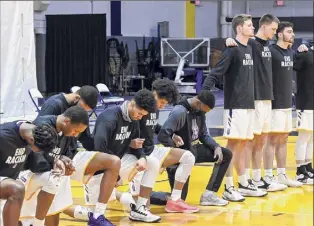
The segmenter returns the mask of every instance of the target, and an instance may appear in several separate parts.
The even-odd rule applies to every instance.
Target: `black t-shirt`
[[[254,80],[255,96],[255,100],[274,100],[273,92],[272,71],[272,62],[271,53],[269,49],[269,42],[265,40],[255,37],[255,39],[250,39],[248,44],[252,46],[252,51],[254,63]]]
[[[273,81],[273,85],[274,99],[272,102],[272,109],[283,109],[292,108],[292,89],[293,69],[293,65],[294,53],[292,49],[284,49],[280,47],[276,44],[269,46],[272,54],[272,63]]]
[[[203,84],[202,89],[207,90],[211,90],[216,82],[218,81],[221,76],[224,76],[224,109],[255,109],[254,100],[254,82],[252,48],[250,45],[245,46],[238,42],[238,46],[236,47],[226,48],[222,56],[216,66],[206,78]]]
[[[313,97],[314,93],[313,80],[314,75],[313,74],[313,49],[309,49],[309,51],[307,52],[298,53],[296,54],[296,58],[294,64],[294,68],[297,72],[297,85],[296,104],[296,108],[300,110],[314,110],[313,107]]]
[[[153,152],[154,148],[154,134],[158,132],[159,129],[160,131],[160,125],[158,124],[159,112],[158,110],[156,113],[150,113],[142,118],[139,123],[140,125],[140,138],[144,138],[145,140],[143,145],[144,151],[146,155],[150,155]]]
[[[31,151],[31,148],[26,148],[28,144],[22,138],[20,135],[19,128],[20,124],[24,121],[16,121],[12,122],[6,123],[0,125],[0,177],[8,177],[14,179],[16,179],[22,169],[27,158]]]

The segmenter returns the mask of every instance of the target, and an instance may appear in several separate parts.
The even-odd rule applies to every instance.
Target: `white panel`
[[[196,38],[206,37],[207,38],[217,38],[218,36],[218,27],[216,27],[221,25],[219,25],[218,12],[218,6],[219,2],[217,1],[201,1],[201,5],[200,6],[196,6],[196,13],[195,11],[196,17],[195,27],[196,31]]]
[[[121,1],[121,12],[122,16],[121,21],[121,30],[123,36],[148,36],[157,35],[157,22],[165,21],[169,21],[170,37],[185,37],[185,1]]]

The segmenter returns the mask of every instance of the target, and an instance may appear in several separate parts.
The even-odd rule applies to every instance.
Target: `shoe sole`
[[[190,214],[194,213],[199,212],[199,209],[193,210],[178,211],[176,211],[168,210],[166,207],[165,210],[167,213],[181,213]]]
[[[242,196],[247,197],[258,197],[256,198],[260,197],[264,197],[268,195],[268,193],[266,193],[266,194],[258,196],[251,195],[241,194]]]
[[[160,218],[153,221],[146,221],[133,218],[129,216],[129,219],[133,221],[141,222],[150,223],[156,223],[160,221],[162,219]]]
[[[237,200],[233,200],[229,199],[223,195],[222,198],[225,200],[232,202],[241,202],[245,201],[245,198]]]
[[[207,202],[200,202],[200,205],[203,206],[224,206],[228,205],[228,203],[226,204],[215,204]]]

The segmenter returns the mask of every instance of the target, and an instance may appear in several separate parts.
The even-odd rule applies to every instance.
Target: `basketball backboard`
[[[184,60],[189,62],[189,67],[197,68],[198,67],[209,67],[210,47],[209,38],[161,38],[161,66],[166,67],[178,67],[180,60]]]

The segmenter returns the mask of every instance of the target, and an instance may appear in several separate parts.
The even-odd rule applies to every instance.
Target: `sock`
[[[148,199],[147,198],[139,197],[136,204],[137,209],[141,207],[142,206],[146,206]]]
[[[285,169],[286,170],[285,168],[277,168],[277,175],[284,174],[285,176],[286,173]]]
[[[44,226],[44,221],[46,220],[40,220],[36,218],[35,218],[33,222],[33,226]]]
[[[246,170],[245,168],[245,173],[247,178],[249,179],[250,177],[250,169],[248,167]]]
[[[261,169],[253,169],[252,172],[252,179],[255,181],[260,181],[261,179]]]
[[[181,199],[182,190],[179,190],[173,189],[171,196],[171,200],[176,201],[180,199]]]
[[[244,175],[238,176],[239,183],[243,186],[246,187],[248,186],[248,181],[245,174]]]
[[[97,219],[99,216],[104,215],[107,205],[107,204],[97,202],[95,208],[94,214],[94,218]]]
[[[88,212],[91,211],[87,208],[82,206],[76,206],[75,210],[74,211],[74,218],[77,219],[83,220],[87,220],[89,219],[88,216]]]
[[[264,170],[265,176],[269,177],[273,177],[273,170],[271,169],[266,169]]]
[[[226,188],[229,189],[230,187],[234,187],[233,181],[233,177],[225,177],[226,179]]]

